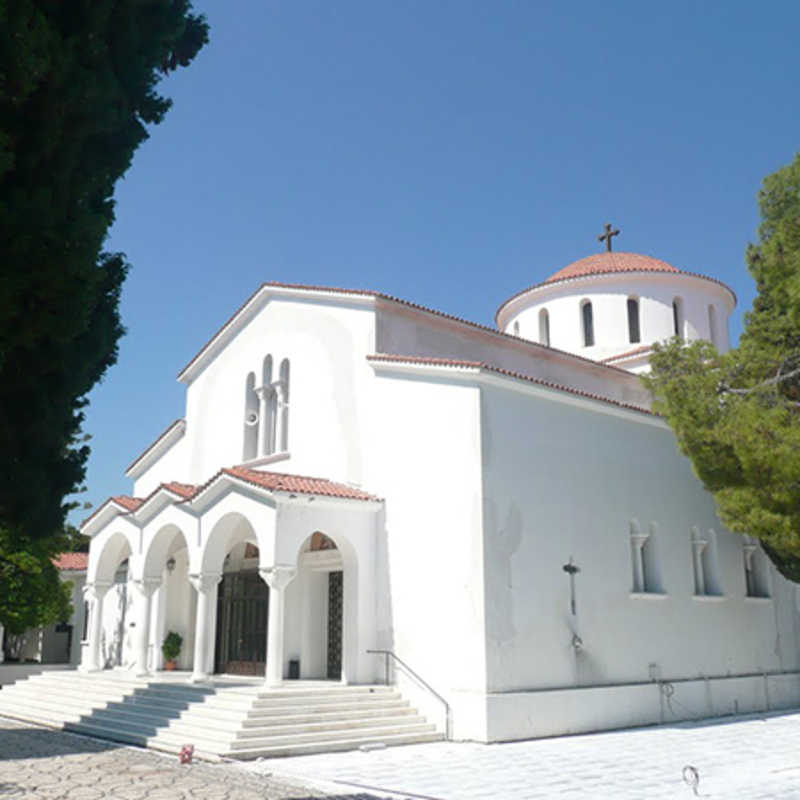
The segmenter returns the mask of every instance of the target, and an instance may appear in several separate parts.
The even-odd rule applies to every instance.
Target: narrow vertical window
[[[540,309],[538,321],[539,323],[539,342],[544,345],[550,346],[550,337],[549,314],[546,309]]]
[[[274,390],[272,385],[273,360],[271,355],[267,355],[264,359],[262,365],[262,376],[261,385],[257,392],[259,399],[259,415],[260,419],[258,441],[258,448],[259,456],[269,455],[274,452]]]
[[[754,538],[744,535],[743,548],[746,593],[746,597],[766,598],[770,596],[768,577],[768,569],[764,556]]]
[[[519,322],[515,321],[513,325],[513,333],[516,337],[520,335],[520,329]]]
[[[277,405],[278,417],[278,427],[277,444],[281,452],[288,452],[288,435],[289,413],[290,391],[290,363],[288,359],[283,359],[280,366],[277,393],[278,401]]]
[[[243,437],[244,441],[243,452],[243,460],[247,461],[257,457],[259,414],[259,399],[255,387],[255,373],[251,372],[246,377]]]
[[[682,337],[683,321],[683,306],[681,298],[675,297],[672,302],[673,322],[673,332],[675,337]]]
[[[630,343],[640,343],[640,338],[639,302],[636,298],[628,298],[627,303],[628,326]]]
[[[716,311],[714,305],[708,305],[708,313],[709,331],[710,341],[717,347],[717,334]]]
[[[648,539],[648,534],[642,532],[637,520],[631,520],[629,527],[631,549],[633,580],[633,593],[643,593],[647,591],[647,579],[646,568],[643,551]]]
[[[581,311],[583,332],[583,342],[585,347],[590,347],[594,345],[595,341],[594,335],[593,318],[592,305],[590,301],[584,301],[581,307]]]

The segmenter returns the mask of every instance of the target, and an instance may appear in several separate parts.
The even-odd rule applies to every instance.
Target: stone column
[[[112,586],[111,582],[96,581],[92,584],[86,584],[84,590],[90,601],[90,613],[88,663],[80,665],[83,670],[92,671],[104,669],[101,652],[102,636],[103,601],[108,589]]]
[[[649,534],[635,533],[630,535],[633,548],[634,593],[642,593],[646,591],[646,580],[643,555],[643,548],[649,537]]]
[[[148,653],[150,641],[150,625],[152,613],[152,596],[161,584],[161,578],[146,578],[133,581],[141,600],[137,623],[138,630],[137,637],[137,646],[135,666],[135,676],[145,676],[149,674],[149,664]]]
[[[705,575],[703,567],[702,556],[709,542],[702,538],[698,532],[692,538],[693,557],[695,576],[695,595],[706,595]]]
[[[213,646],[208,645],[213,640],[209,634],[210,622],[217,598],[217,587],[223,575],[215,573],[189,575],[189,581],[197,592],[197,601],[192,682],[206,682],[209,678],[209,651],[213,654]]]
[[[274,566],[258,570],[261,576],[269,587],[269,611],[266,662],[266,678],[265,682],[267,686],[277,686],[281,684],[283,679],[284,643],[284,592],[286,587],[296,575],[296,568],[287,566]]]

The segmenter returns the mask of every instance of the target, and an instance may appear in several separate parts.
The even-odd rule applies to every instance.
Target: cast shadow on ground
[[[101,753],[123,746],[109,741],[99,741],[75,735],[65,735],[62,731],[36,727],[4,728],[2,732],[2,748],[0,748],[0,760],[43,758],[84,753]]]

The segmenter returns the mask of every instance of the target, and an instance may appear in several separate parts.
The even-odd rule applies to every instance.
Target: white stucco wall
[[[271,470],[359,481],[362,473],[365,443],[359,434],[357,422],[370,373],[364,357],[373,349],[373,312],[353,306],[306,302],[301,299],[273,298],[215,359],[188,385],[185,436],[188,459],[187,483],[203,482],[221,468],[243,462],[245,380],[251,370],[260,378],[263,358],[271,353],[276,368],[285,357],[290,361],[289,459],[276,461]]]
[[[174,480],[183,481],[182,476],[190,474],[188,459],[189,450],[185,434],[163,453],[134,480],[132,496],[143,498],[150,494],[160,483]]]
[[[516,692],[517,724],[525,717],[523,694],[528,693],[529,712],[546,708],[536,690],[646,683],[654,678],[672,681],[798,670],[800,637],[793,588],[771,569],[772,598],[768,600],[745,598],[743,537],[726,531],[716,517],[713,500],[693,475],[688,461],[679,454],[673,435],[662,422],[646,417],[561,402],[498,386],[482,390],[487,661],[487,684],[491,705],[502,715],[504,693]],[[632,596],[631,519],[653,533],[663,594]],[[705,534],[714,530],[722,597],[695,597],[690,536],[693,525]],[[538,724],[542,735],[581,729],[563,706],[563,715]],[[571,614],[569,577],[562,569],[571,557],[581,571],[575,576],[577,614]],[[494,718],[495,738],[514,738],[520,731],[503,725]],[[657,719],[623,717],[625,725]],[[571,645],[575,635],[582,641],[578,651]],[[742,695],[741,708],[749,707]]]
[[[377,647],[391,649],[457,708],[458,736],[476,737],[486,720],[471,707],[475,693],[483,693],[486,679],[482,571],[479,394],[474,386],[446,380],[427,381],[379,367],[372,396],[371,432],[372,450],[368,476],[371,489],[387,497],[385,570],[389,585],[378,584],[377,602],[387,604],[381,616],[389,625],[381,629]],[[414,700],[426,704],[430,698],[422,691]]]
[[[498,318],[502,331],[516,333],[522,338],[540,342],[539,314],[544,308],[549,314],[550,346],[592,359],[599,360],[643,346],[674,337],[673,300],[679,298],[682,309],[681,335],[689,342],[700,338],[712,340],[709,324],[709,305],[715,308],[716,329],[713,341],[723,353],[729,348],[728,320],[734,306],[734,300],[729,291],[714,281],[683,274],[666,273],[636,274],[621,273],[578,278],[541,286],[522,295],[504,308]],[[632,344],[629,337],[627,298],[639,299],[640,341]],[[581,304],[588,300],[592,303],[595,345],[590,347],[584,346]]]
[[[638,379],[622,370],[611,369],[586,359],[595,359],[595,354],[577,353],[585,357],[579,360],[555,349],[535,346],[526,341],[503,337],[447,319],[395,305],[384,304],[379,307],[376,332],[376,352],[390,354],[434,357],[486,362],[494,366],[631,404],[649,406],[650,398]]]

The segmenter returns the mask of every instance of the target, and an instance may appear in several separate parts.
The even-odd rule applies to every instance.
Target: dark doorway
[[[343,571],[333,571],[328,574],[328,636],[327,659],[327,675],[328,679],[340,680],[342,668],[342,622],[343,600]]]
[[[256,570],[225,574],[220,584],[218,595],[215,660],[215,672],[248,675],[265,675],[265,666],[269,597],[269,589]]]

